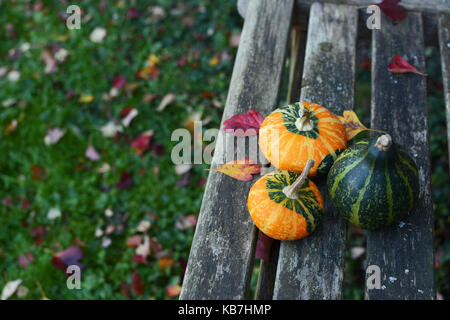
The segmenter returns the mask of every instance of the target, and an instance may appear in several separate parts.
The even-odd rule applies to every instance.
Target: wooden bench
[[[380,266],[382,289],[365,289],[367,299],[435,299],[433,237],[433,217],[426,92],[426,78],[410,74],[399,77],[388,72],[387,65],[394,55],[401,55],[421,71],[425,69],[423,12],[439,20],[438,29],[442,60],[448,120],[450,124],[450,33],[448,13],[450,8],[440,0],[427,1],[405,0],[401,2],[408,10],[407,18],[395,24],[382,14],[381,29],[372,31],[372,84],[371,127],[383,129],[391,133],[399,144],[403,145],[414,158],[419,168],[420,182],[420,199],[411,213],[403,222],[381,230],[367,232],[366,265]],[[288,0],[249,0],[225,109],[223,119],[254,109],[266,116],[279,104],[279,94],[288,48],[289,35],[294,23],[297,30],[291,49],[290,101],[306,100],[322,104],[338,115],[354,106],[355,63],[358,23],[358,6],[374,2],[363,0],[342,0],[336,5],[332,1]],[[247,299],[258,233],[247,211],[247,194],[254,181],[243,182],[211,170],[207,183],[181,292],[180,299]],[[325,200],[325,218],[312,236],[296,241],[273,241],[270,254],[270,263],[261,262],[256,294],[256,299],[342,299],[347,225],[336,213],[329,199],[324,181],[318,181]],[[211,167],[215,168],[224,161],[226,146],[221,138],[224,133],[221,129]]]

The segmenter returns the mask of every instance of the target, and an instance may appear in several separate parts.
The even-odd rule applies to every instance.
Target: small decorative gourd
[[[345,129],[341,122],[335,115],[325,108],[317,104],[308,102],[297,102],[297,103],[278,108],[266,117],[259,130],[259,145],[262,152],[272,165],[278,169],[299,172],[304,168],[308,159],[312,159],[316,162],[309,174],[310,177],[327,173],[340,152],[346,148],[347,144]]]
[[[280,240],[294,240],[302,238],[312,233],[322,218],[323,214],[323,198],[315,183],[307,178],[308,172],[314,164],[313,160],[308,161],[301,175],[297,173],[285,171],[276,171],[265,175],[258,180],[252,187],[249,193],[248,200],[248,208],[251,217],[256,226],[265,234],[272,238]]]
[[[372,140],[362,140],[357,142],[342,153],[332,166],[327,177],[327,187],[333,203],[340,215],[354,225],[364,229],[374,229],[389,225],[403,215],[412,209],[418,197],[419,191],[419,181],[417,168],[413,160],[408,154],[406,150],[399,145],[394,143],[390,135],[385,134]]]

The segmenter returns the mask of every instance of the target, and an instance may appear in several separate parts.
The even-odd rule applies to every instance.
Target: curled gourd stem
[[[299,119],[298,117],[295,123],[296,126],[299,131],[309,131],[313,129],[313,124],[311,118],[310,120],[310,115],[311,115],[310,111],[305,108],[299,110]]]
[[[288,186],[284,187],[283,192],[288,198],[293,199],[298,199],[298,193],[300,188],[303,184],[310,170],[314,165],[315,164],[314,160],[310,159],[309,159],[306,164],[301,174],[296,180],[294,183]]]
[[[375,144],[376,147],[381,151],[388,151],[389,149],[392,144],[392,137],[388,134],[387,133],[385,134],[380,136],[377,140]]]

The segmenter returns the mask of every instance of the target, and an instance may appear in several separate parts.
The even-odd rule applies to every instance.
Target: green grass
[[[5,76],[0,79],[0,102],[12,97],[18,100],[14,106],[0,109],[0,137],[0,198],[12,199],[12,206],[0,205],[0,289],[9,280],[20,278],[30,291],[26,298],[41,298],[36,282],[40,283],[49,299],[122,299],[121,282],[131,283],[132,268],[138,271],[146,288],[143,298],[166,299],[165,287],[170,284],[181,284],[182,261],[187,259],[193,234],[193,227],[182,231],[175,228],[175,222],[181,215],[198,214],[203,191],[201,179],[207,177],[206,166],[195,166],[191,171],[188,186],[182,188],[175,186],[180,177],[175,173],[169,152],[176,143],[170,141],[171,131],[181,127],[193,112],[203,112],[203,117],[209,116],[213,119],[206,129],[218,127],[222,111],[212,106],[212,99],[224,104],[233,62],[222,60],[216,67],[209,64],[211,57],[224,52],[233,58],[236,49],[228,47],[228,40],[231,32],[240,30],[242,22],[236,11],[234,3],[211,3],[207,1],[190,1],[178,17],[170,12],[177,7],[177,1],[159,1],[155,4],[165,9],[169,17],[156,23],[146,23],[148,13],[135,20],[126,19],[127,5],[119,1],[109,1],[104,13],[98,12],[99,1],[84,1],[80,7],[92,18],[82,24],[80,30],[68,30],[57,14],[66,10],[59,1],[47,2],[40,11],[31,11],[31,1],[0,1],[0,25],[13,24],[16,36],[15,40],[5,33],[0,33],[0,65],[20,70],[20,81],[12,84]],[[135,249],[125,246],[126,239],[135,233],[136,226],[144,219],[152,220],[153,226],[147,233],[161,243],[164,251],[176,262],[164,271],[160,270],[156,256],[151,253],[148,266],[132,263]],[[81,290],[67,290],[66,275],[51,264],[52,254],[77,243],[77,239],[85,242]],[[119,115],[120,111],[127,106],[135,106],[139,113],[121,139],[104,138],[99,128]],[[59,72],[45,75],[41,52],[51,43],[59,44],[71,53],[67,61],[59,65]],[[150,150],[138,157],[128,143],[149,128],[154,130],[153,142],[164,146],[164,154],[158,157]],[[130,95],[123,93],[108,103],[101,96],[110,90],[112,77],[121,75],[140,86]],[[143,68],[150,53],[160,58],[160,76],[153,81],[135,80],[135,73]],[[101,239],[94,236],[96,227],[104,228],[111,224],[124,227],[109,236],[113,243],[107,248],[101,248]],[[67,130],[64,136],[56,145],[44,145],[44,137],[51,126]],[[35,246],[30,231],[34,226],[49,227],[43,244]],[[115,188],[124,169],[133,176],[134,185],[125,191]],[[90,42],[89,35],[95,27],[107,28],[107,36],[102,44]],[[9,49],[20,47],[25,41],[31,45],[30,50],[14,60],[7,60]],[[175,101],[161,113],[154,111],[164,95],[171,92],[176,94]],[[103,158],[100,162],[92,162],[83,155],[89,144],[94,145]],[[24,269],[18,266],[18,256],[30,251],[36,260]],[[32,168],[36,164],[45,170],[45,180],[32,180]],[[55,220],[47,220],[47,211],[53,207],[61,209],[62,217]],[[8,135],[4,132],[8,124],[21,117],[17,129]],[[181,19],[186,15],[193,16],[195,23],[191,28],[183,25]],[[93,94],[94,100],[90,103],[78,103],[79,95]],[[143,14],[150,2],[134,1],[134,6]],[[101,176],[96,170],[104,163],[108,163],[112,169]],[[153,94],[157,97],[150,103],[141,102],[145,94]],[[30,209],[23,210],[18,197],[29,200]],[[185,67],[178,66],[176,62],[184,55],[187,59]],[[76,93],[72,99],[65,101],[65,95],[70,89]],[[115,215],[109,218],[103,214],[108,207]],[[156,215],[157,221],[147,217],[146,211]],[[203,92],[210,92],[214,98],[204,97]],[[70,36],[64,41],[58,40],[59,36]],[[196,40],[199,34],[206,38],[202,41]],[[159,174],[154,174],[154,167],[159,167]],[[122,224],[125,214],[129,218]]]

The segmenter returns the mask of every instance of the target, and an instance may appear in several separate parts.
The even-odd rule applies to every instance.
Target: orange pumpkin
[[[306,166],[303,175],[294,172],[282,171],[276,171],[262,176],[252,187],[249,193],[247,206],[251,217],[256,226],[265,234],[272,238],[280,240],[296,240],[304,237],[312,233],[322,218],[323,214],[323,198],[315,183],[306,177],[309,170]],[[314,162],[307,163],[311,168]]]
[[[315,165],[310,171],[309,176],[314,177],[328,172],[337,156],[346,148],[347,144],[345,129],[343,125],[337,117],[324,107],[314,103],[306,102],[297,102],[297,103],[278,108],[266,117],[259,130],[259,145],[262,152],[267,159],[278,169],[299,172],[304,168],[308,159],[314,159]]]

